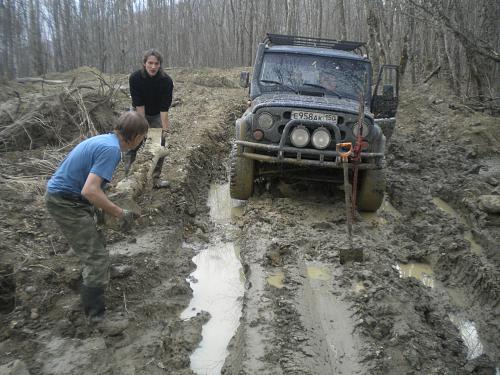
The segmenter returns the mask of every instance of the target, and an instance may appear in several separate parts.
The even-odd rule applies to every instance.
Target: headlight
[[[309,132],[306,128],[302,126],[298,126],[293,129],[291,133],[290,137],[292,144],[296,147],[304,147],[308,144],[310,140],[310,136]]]
[[[312,143],[315,148],[320,149],[324,149],[328,147],[331,141],[331,136],[329,132],[326,128],[322,127],[316,129],[313,133],[312,138]]]
[[[368,135],[370,131],[370,125],[365,122],[364,124],[363,122],[362,132],[361,136],[365,139]],[[353,128],[353,133],[355,137],[357,137],[359,136],[360,128],[359,122],[356,122],[356,123]]]
[[[273,118],[271,114],[266,112],[262,113],[261,113],[258,118],[258,124],[261,129],[267,130],[271,128],[273,124]]]

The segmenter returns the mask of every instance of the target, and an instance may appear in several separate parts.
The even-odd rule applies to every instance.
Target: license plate
[[[291,119],[296,120],[301,120],[324,121],[331,121],[335,124],[337,124],[337,115],[322,113],[315,112],[299,111],[292,111],[291,114]]]

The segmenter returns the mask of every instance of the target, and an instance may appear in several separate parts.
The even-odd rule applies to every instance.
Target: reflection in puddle
[[[484,352],[482,343],[481,342],[474,322],[466,319],[460,316],[451,314],[449,317],[451,321],[459,330],[462,338],[468,350],[467,359],[471,360],[480,356]]]
[[[458,212],[445,201],[438,197],[433,197],[432,201],[437,207],[450,216],[456,218],[460,223],[466,227],[468,226],[467,222],[464,219]],[[479,255],[482,253],[482,247],[475,241],[471,230],[464,230],[464,237],[470,244],[471,250],[474,254]]]
[[[308,278],[315,280],[322,280],[326,281],[331,279],[331,274],[330,272],[327,268],[315,266],[307,266],[307,274]]]
[[[242,201],[234,200],[230,198],[229,189],[229,183],[221,185],[212,184],[210,187],[207,203],[210,209],[210,216],[213,221],[222,224],[228,223],[232,217],[241,217],[243,210],[243,205]]]
[[[434,286],[434,280],[433,271],[430,265],[425,263],[410,262],[406,264],[398,263],[396,266],[397,269],[401,278],[413,277],[422,282],[425,286],[433,288]]]
[[[282,272],[278,272],[267,277],[267,279],[266,279],[268,284],[279,289],[283,288],[284,284],[283,285],[284,277],[284,273]]]
[[[225,359],[228,354],[227,345],[238,327],[242,306],[242,297],[244,293],[244,277],[238,251],[232,242],[222,241],[214,241],[216,242],[198,253],[193,259],[197,268],[190,276],[190,285],[193,291],[193,297],[189,305],[181,315],[181,319],[187,319],[194,316],[202,310],[210,313],[211,319],[202,327],[202,339],[198,347],[190,357],[191,369],[197,374],[220,374]],[[233,202],[229,196],[229,184],[211,186],[208,201],[211,217],[215,224],[223,227],[224,232],[237,230],[229,222],[234,213],[233,208]]]

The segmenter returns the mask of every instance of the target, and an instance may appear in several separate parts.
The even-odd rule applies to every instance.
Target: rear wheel
[[[382,169],[378,170],[365,170],[361,176],[360,184],[357,195],[357,207],[360,211],[373,212],[377,211],[381,206],[383,201],[386,183],[385,180],[385,171]]]
[[[230,195],[232,199],[246,200],[252,196],[254,184],[254,161],[237,155],[238,145],[233,144],[230,157]]]

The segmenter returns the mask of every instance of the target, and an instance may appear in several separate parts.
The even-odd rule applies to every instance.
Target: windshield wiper
[[[303,85],[305,86],[309,86],[323,89],[324,90],[328,93],[334,94],[335,95],[340,99],[342,99],[342,96],[337,92],[333,90],[327,88],[319,84],[304,82]]]
[[[297,90],[290,86],[283,83],[283,82],[273,80],[269,80],[263,79],[265,80],[260,80],[260,82],[267,83],[277,84],[292,91],[296,94],[298,94],[298,90]]]

